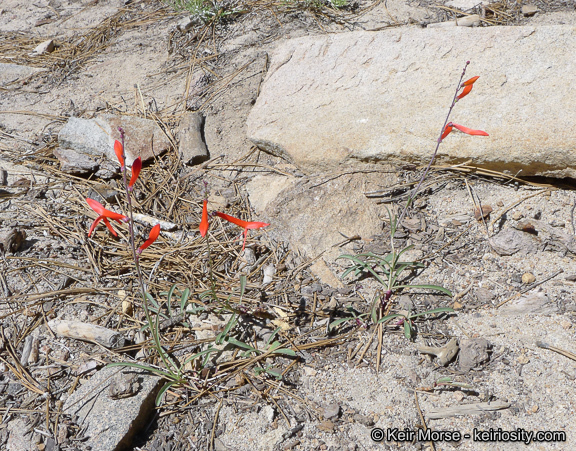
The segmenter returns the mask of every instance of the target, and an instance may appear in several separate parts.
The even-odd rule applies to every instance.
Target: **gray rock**
[[[46,70],[33,67],[14,64],[0,63],[0,86],[4,86],[16,81],[20,81],[29,77],[37,73]]]
[[[61,148],[60,147],[53,150],[53,153],[60,162],[60,170],[63,172],[74,175],[80,175],[92,173],[98,169],[99,165],[95,160],[84,154],[78,153],[71,149]]]
[[[534,293],[527,294],[517,299],[511,301],[504,305],[499,311],[501,314],[508,315],[542,314],[553,314],[558,312],[558,306],[550,301],[546,294],[542,292]]]
[[[496,253],[502,256],[508,256],[520,252],[523,254],[530,254],[538,252],[539,241],[535,236],[515,229],[505,229],[490,239],[489,242]]]
[[[78,153],[97,158],[105,155],[111,161],[118,162],[114,150],[114,143],[116,139],[120,140],[119,125],[125,130],[125,143],[126,163],[129,167],[139,155],[144,162],[161,154],[170,147],[170,142],[164,133],[154,121],[135,117],[106,114],[94,119],[84,119],[71,117],[61,130],[58,136],[60,147],[71,149]]]
[[[179,140],[179,151],[181,160],[184,164],[189,165],[199,164],[209,159],[209,154],[204,141],[203,136],[204,117],[199,113],[191,113],[189,112],[184,114],[180,122],[178,134]]]
[[[34,442],[32,432],[30,426],[22,419],[17,418],[7,422],[7,427],[9,435],[6,445],[6,451],[31,451],[37,449]]]
[[[459,367],[461,371],[467,372],[481,364],[487,362],[489,359],[488,348],[489,350],[489,342],[483,338],[478,338],[474,339],[464,339],[460,341],[459,362]]]
[[[391,180],[388,174],[374,173],[376,174],[357,174],[339,177],[327,183],[318,185],[318,177],[302,178],[289,189],[282,190],[276,199],[267,206],[267,216],[276,218],[273,229],[266,232],[271,236],[288,242],[304,255],[314,258],[323,252],[323,259],[329,261],[344,253],[349,253],[348,247],[337,247],[344,240],[343,235],[350,237],[358,235],[364,239],[383,232],[381,217],[386,217],[386,211],[381,205],[377,205],[363,194],[364,187],[371,183],[384,185]],[[318,276],[322,282],[334,288],[340,288],[342,283],[329,276],[329,272],[324,271],[328,277]]]
[[[161,385],[161,379],[144,371],[131,368],[121,368],[109,367],[99,371],[68,398],[64,406],[65,413],[78,416],[80,426],[86,428],[85,436],[89,437],[83,446],[90,446],[93,451],[105,451],[126,449],[131,447],[133,436],[147,425],[150,416],[154,410],[155,397]],[[119,374],[126,375],[136,375],[139,386],[138,392],[132,396],[119,399],[114,399],[110,396],[111,386],[114,382],[114,376]]]
[[[340,408],[339,404],[335,403],[334,403],[327,405],[324,409],[324,413],[323,415],[325,420],[333,419],[338,417],[340,413]]]
[[[357,32],[298,38],[284,41],[277,48],[260,94],[247,122],[248,137],[262,149],[285,158],[309,172],[334,167],[344,162],[357,161],[371,162],[378,161],[424,164],[430,158],[463,65],[472,56],[467,76],[481,76],[472,93],[458,104],[451,118],[454,122],[490,133],[490,137],[475,137],[453,132],[440,146],[437,163],[459,163],[469,160],[481,167],[525,175],[576,176],[576,136],[571,132],[576,111],[575,91],[576,73],[566,62],[571,60],[576,38],[572,26],[540,26],[431,29],[404,28],[374,32]],[[550,52],[550,41],[555,43],[554,51]]]

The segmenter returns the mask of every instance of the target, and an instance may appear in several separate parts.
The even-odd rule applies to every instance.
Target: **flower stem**
[[[449,120],[452,110],[456,104],[458,93],[461,87],[462,81],[465,75],[467,67],[471,61],[467,61],[464,67],[449,109],[443,125],[441,129],[433,155],[428,164],[416,187],[410,196],[396,224],[397,229],[405,217],[409,206],[410,206],[418,193],[422,184],[426,178],[431,167],[436,157],[439,147],[442,142],[441,137]]]

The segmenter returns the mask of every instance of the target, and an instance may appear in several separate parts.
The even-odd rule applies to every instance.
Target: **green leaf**
[[[296,352],[291,349],[283,348],[282,349],[278,349],[274,350],[274,353],[277,354],[282,354],[290,356],[296,356]]]
[[[435,285],[430,285],[426,284],[420,285],[414,285],[408,284],[410,285],[399,285],[395,287],[396,289],[405,288],[414,288],[429,289],[442,292],[443,293],[447,295],[452,297],[453,296],[451,292],[447,289],[443,287]]]
[[[173,284],[169,290],[168,292],[167,299],[167,304],[169,316],[172,317],[172,308],[171,310],[172,298],[173,294],[176,289],[176,284]]]
[[[240,303],[242,300],[242,298],[245,292],[246,287],[247,283],[247,276],[245,275],[241,275],[240,278]]]
[[[281,327],[277,327],[279,328],[276,328],[268,339],[266,343],[268,346],[270,343],[273,339],[279,332],[281,329]]]
[[[404,328],[404,334],[407,339],[411,339],[413,331],[409,320],[405,320],[403,324]]]
[[[249,350],[251,352],[255,352],[260,353],[263,352],[253,347],[252,346],[240,341],[233,337],[227,337],[227,342],[241,348]]]
[[[405,315],[399,314],[391,314],[383,317],[379,320],[377,324],[387,321],[394,318],[401,317],[407,320],[407,318]]]
[[[183,367],[187,365],[190,362],[201,356],[206,355],[208,356],[213,352],[218,350],[214,348],[209,348],[209,349],[199,352],[191,356],[184,360]]]
[[[178,379],[177,374],[172,373],[162,370],[158,368],[136,363],[130,362],[114,362],[106,365],[106,367],[130,367],[144,370],[163,377],[167,379],[174,380]]]
[[[190,293],[190,289],[188,288],[186,288],[182,294],[180,302],[180,307],[182,311],[185,311],[186,305],[187,304]]]
[[[410,315],[410,318],[414,318],[426,315],[439,313],[448,312],[455,312],[455,310],[451,308],[447,307],[439,307],[441,308],[436,308],[431,310],[415,314]]]
[[[329,330],[331,330],[342,323],[355,319],[353,318],[350,317],[346,318],[341,318],[334,321],[329,325]]]
[[[162,399],[167,390],[168,390],[174,385],[176,385],[176,382],[166,382],[163,386],[159,391],[156,397],[155,404],[158,408],[161,405]]]

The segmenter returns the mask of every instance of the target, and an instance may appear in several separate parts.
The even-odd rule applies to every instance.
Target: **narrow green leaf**
[[[260,353],[263,352],[253,347],[252,346],[240,341],[233,337],[227,337],[227,342],[241,348],[249,350],[249,351],[254,352]]]
[[[447,295],[452,297],[453,296],[451,292],[447,289],[443,287],[435,285],[426,285],[428,284],[420,285],[414,285],[408,284],[410,285],[399,285],[395,287],[396,289],[405,288],[414,288],[429,289],[442,292],[443,293]]]
[[[403,325],[404,327],[404,334],[407,339],[411,339],[412,335],[412,329],[409,320],[405,320]]]
[[[243,274],[243,275],[240,276],[240,299],[242,299],[243,295],[244,295],[247,283],[247,276]]]
[[[190,289],[188,288],[186,288],[182,294],[180,302],[180,307],[182,311],[185,311],[186,305],[188,301],[190,293]]]
[[[446,312],[455,312],[455,310],[451,308],[447,307],[439,307],[441,308],[437,308],[427,311],[416,314],[410,315],[410,318],[414,318],[426,315],[439,313]]]
[[[186,366],[187,364],[195,359],[204,355],[208,355],[213,352],[218,350],[214,349],[216,348],[209,348],[209,349],[199,352],[191,356],[186,359],[185,360],[182,366]]]
[[[282,354],[290,356],[296,356],[296,352],[291,349],[283,348],[281,349],[277,349],[273,352],[276,354]]]
[[[334,321],[329,325],[329,330],[331,330],[333,329],[340,324],[354,319],[349,317],[347,318],[341,318]]]
[[[172,386],[176,384],[175,382],[166,382],[159,391],[158,393],[155,401],[155,405],[158,407],[161,405],[162,399],[167,390],[169,390]]]
[[[379,320],[377,324],[387,321],[394,318],[401,317],[407,319],[405,315],[399,314],[391,314],[383,317]]]
[[[114,362],[106,365],[106,367],[130,367],[144,370],[149,372],[166,378],[172,380],[177,379],[177,375],[160,369],[155,367],[131,362]]]

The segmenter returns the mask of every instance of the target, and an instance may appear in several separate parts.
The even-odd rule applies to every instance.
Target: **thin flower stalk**
[[[473,130],[463,126],[449,122],[449,120],[452,110],[458,101],[470,93],[473,85],[479,78],[479,76],[473,77],[463,82],[467,67],[471,61],[467,61],[464,67],[456,90],[451,104],[443,125],[433,154],[425,170],[412,194],[411,194],[396,223],[396,229],[400,226],[407,212],[408,208],[418,193],[422,184],[426,177],[437,155],[439,147],[443,140],[455,128],[467,134],[483,136],[488,136],[488,134],[480,130]],[[459,91],[463,88],[465,89],[459,95]]]

